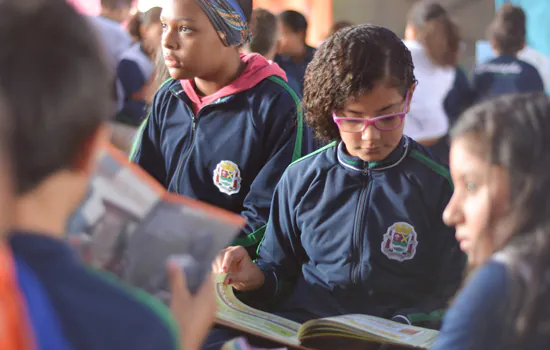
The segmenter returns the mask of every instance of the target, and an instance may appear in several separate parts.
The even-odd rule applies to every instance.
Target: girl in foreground
[[[436,349],[454,350],[495,349],[544,349],[550,341],[548,322],[550,318],[550,305],[547,300],[550,292],[550,201],[547,196],[550,185],[550,144],[547,139],[550,132],[550,99],[541,94],[506,96],[477,106],[467,111],[453,129],[450,158],[451,172],[455,186],[454,194],[443,215],[447,224],[456,227],[456,235],[462,250],[467,253],[471,267],[477,269],[455,301],[453,306],[446,315]]]

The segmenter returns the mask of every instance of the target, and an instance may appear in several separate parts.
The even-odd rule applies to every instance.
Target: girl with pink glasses
[[[453,192],[448,170],[434,160],[428,150],[403,134],[403,125],[416,84],[410,52],[398,37],[388,29],[370,25],[361,25],[343,29],[327,40],[317,52],[306,73],[304,103],[307,121],[319,137],[332,143],[320,150],[296,162],[287,169],[275,191],[267,231],[258,251],[259,259],[253,262],[242,247],[228,247],[217,260],[215,269],[228,273],[226,282],[238,290],[242,299],[260,306],[269,306],[276,313],[303,323],[308,319],[346,314],[368,314],[417,325],[437,327],[444,308],[459,286],[465,262],[454,235],[454,230],[443,223],[442,214]],[[211,335],[211,340],[225,330],[218,328]]]

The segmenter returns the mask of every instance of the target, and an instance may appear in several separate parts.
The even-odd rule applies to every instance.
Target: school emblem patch
[[[383,237],[381,248],[382,252],[390,259],[397,260],[401,262],[412,259],[415,255],[418,243],[417,234],[414,229],[410,224],[402,222],[398,222],[389,227],[386,234]]]
[[[236,164],[228,160],[224,160],[219,163],[216,167],[213,174],[213,179],[214,183],[218,188],[221,192],[226,194],[231,195],[235,194],[239,192],[241,187],[241,177],[240,170]]]

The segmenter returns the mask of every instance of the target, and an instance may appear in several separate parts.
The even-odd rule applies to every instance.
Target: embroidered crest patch
[[[388,258],[402,262],[414,258],[416,252],[416,248],[418,244],[417,234],[414,229],[410,224],[402,222],[398,222],[389,227],[386,233],[383,237],[381,248],[382,251]]]
[[[228,160],[224,160],[219,163],[216,167],[213,174],[213,179],[214,183],[218,188],[221,192],[226,194],[231,195],[235,194],[239,192],[241,187],[241,177],[240,170],[236,164]]]

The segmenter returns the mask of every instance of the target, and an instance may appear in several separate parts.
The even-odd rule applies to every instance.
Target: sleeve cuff
[[[264,275],[264,284],[258,289],[253,291],[245,292],[235,292],[240,298],[248,302],[258,303],[262,303],[267,302],[277,295],[279,285],[277,276],[273,270],[259,266],[262,271]]]
[[[404,324],[411,325],[412,325],[408,318],[406,316],[400,315],[396,315],[392,317],[392,321],[393,321]]]

